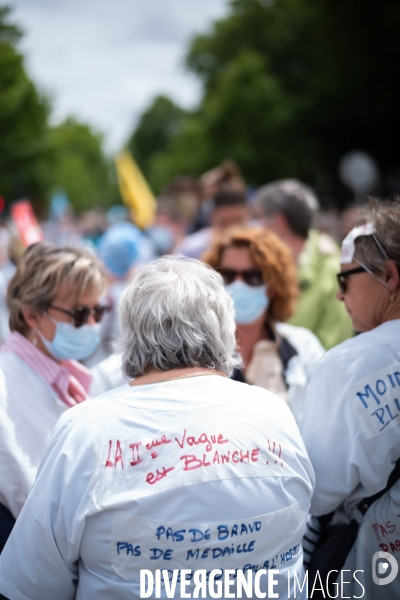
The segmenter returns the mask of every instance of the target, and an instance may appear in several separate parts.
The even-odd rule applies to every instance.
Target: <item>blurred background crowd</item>
[[[6,286],[26,245],[44,239],[62,245],[88,245],[106,264],[111,285],[107,300],[112,308],[104,324],[105,347],[91,361],[97,361],[111,351],[111,342],[118,327],[113,311],[134,268],[166,253],[178,253],[199,259],[219,234],[233,225],[257,225],[272,230],[290,247],[302,292],[292,322],[312,329],[326,349],[353,335],[350,323],[341,306],[334,301],[335,274],[338,269],[338,245],[354,225],[355,207],[366,203],[368,195],[394,199],[400,192],[399,147],[397,142],[399,87],[394,84],[400,51],[395,37],[400,19],[400,5],[392,0],[381,3],[330,1],[315,4],[304,0],[235,0],[218,7],[223,14],[186,42],[185,68],[197,78],[200,92],[196,105],[186,109],[175,101],[175,96],[155,95],[142,111],[118,148],[111,152],[103,135],[90,123],[71,115],[57,121],[54,116],[56,100],[33,78],[28,69],[18,15],[39,15],[46,2],[31,3],[29,13],[23,2],[0,6],[0,242],[1,280],[0,341],[7,337]],[[163,8],[172,23],[180,2],[172,2]],[[372,44],[369,35],[372,30],[379,43]],[[58,9],[52,6],[53,24]]]
[[[312,515],[327,515],[351,498],[345,522],[370,494],[385,493],[394,462],[399,473],[397,424],[398,398],[386,406],[391,422],[383,423],[384,408],[371,413],[365,437],[346,394],[362,381],[366,393],[356,392],[365,409],[369,392],[380,403],[365,377],[380,368],[372,382],[380,396],[396,388],[388,369],[398,355],[400,264],[399,230],[400,167],[399,122],[400,88],[398,84],[400,5],[398,0],[228,0],[204,0],[199,4],[182,0],[115,0],[12,0],[9,6],[0,2],[0,374],[2,379],[0,431],[0,552],[26,500],[51,432],[65,409],[125,384],[127,375],[138,378],[179,367],[216,369],[207,331],[222,317],[208,310],[212,286],[204,288],[189,277],[189,294],[175,297],[165,285],[153,286],[138,308],[125,292],[136,271],[131,288],[158,268],[180,271],[202,272],[230,310],[232,341],[240,352],[225,373],[234,380],[270,390],[286,401],[301,429],[318,479]],[[166,84],[165,62],[179,46],[187,73]],[[53,68],[54,81],[63,82],[54,93],[40,76],[41,65]],[[138,268],[171,253],[198,260],[219,272],[221,278],[198,261],[165,258],[137,274]],[[153,355],[166,350],[175,360],[162,369]],[[183,332],[188,325],[194,356],[204,353],[192,363]],[[389,515],[382,509],[381,523],[398,517],[398,503]],[[87,100],[84,111],[63,99]],[[198,85],[190,106],[186,102],[193,80]],[[123,337],[118,314],[126,304]],[[121,366],[134,364],[128,352],[135,349],[136,371]],[[194,306],[195,320],[185,318],[185,308]],[[310,556],[318,540],[305,538]],[[153,357],[149,360],[135,339],[140,339]],[[133,39],[138,43],[135,56],[128,55]],[[377,543],[357,549],[359,557]],[[160,333],[154,325],[155,312],[160,318]],[[145,331],[132,337],[136,324]],[[118,47],[120,63],[110,51]],[[197,336],[202,322],[204,338]]]

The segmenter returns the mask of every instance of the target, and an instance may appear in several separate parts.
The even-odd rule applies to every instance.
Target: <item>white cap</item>
[[[355,245],[354,243],[357,238],[361,236],[368,236],[374,234],[375,230],[371,222],[366,224],[353,228],[348,234],[345,238],[342,243],[341,252],[340,263],[345,264],[352,263],[355,251]]]

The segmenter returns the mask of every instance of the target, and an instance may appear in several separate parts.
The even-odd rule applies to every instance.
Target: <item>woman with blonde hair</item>
[[[80,403],[89,396],[92,380],[91,374],[79,361],[90,355],[99,343],[99,323],[106,309],[99,301],[106,284],[102,265],[90,251],[82,248],[60,248],[48,243],[37,243],[28,248],[20,260],[7,292],[7,302],[10,313],[10,333],[0,352],[0,504],[17,517],[28,495],[49,437],[60,415],[68,408]],[[0,514],[0,535],[2,518]]]
[[[304,405],[305,389],[314,365],[323,354],[324,350],[316,336],[306,329],[284,323],[293,313],[298,291],[295,268],[289,250],[273,233],[257,228],[242,228],[230,231],[218,239],[202,259],[221,274],[234,303],[238,346],[244,362],[243,368],[234,372],[235,379],[263,387],[283,397],[289,404],[296,418],[299,419]]]

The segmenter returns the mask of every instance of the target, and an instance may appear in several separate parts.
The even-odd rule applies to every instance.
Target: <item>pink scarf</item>
[[[80,363],[74,360],[66,360],[59,363],[48,356],[40,350],[25,337],[19,333],[14,331],[9,334],[6,341],[2,347],[1,351],[11,352],[15,354],[25,362],[28,366],[42,377],[50,386],[54,390],[61,400],[71,407],[87,399],[92,377],[90,371]]]

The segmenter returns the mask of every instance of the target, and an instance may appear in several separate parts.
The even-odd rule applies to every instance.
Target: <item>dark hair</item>
[[[316,196],[310,187],[295,179],[286,179],[270,183],[260,188],[256,194],[254,202],[265,216],[277,213],[282,213],[286,218],[289,226],[294,233],[305,239],[307,238],[314,214],[318,208],[319,204]]]
[[[219,190],[215,195],[213,199],[214,201],[214,207],[217,208],[224,206],[246,206],[246,198],[244,194],[240,192],[232,190]]]
[[[233,190],[245,193],[246,187],[245,181],[242,178],[239,166],[234,162],[230,160],[225,160],[219,165],[211,169],[202,175],[200,180],[202,186],[212,186],[215,191],[226,190]]]

